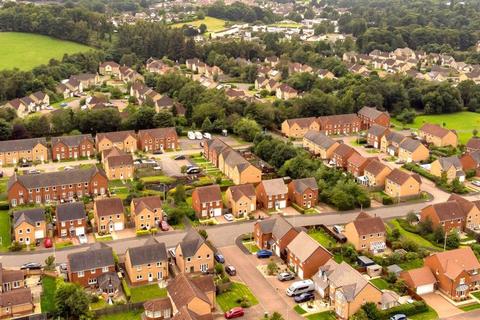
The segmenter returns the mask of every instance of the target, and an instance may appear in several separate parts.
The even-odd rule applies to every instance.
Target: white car
[[[192,131],[188,131],[187,135],[188,139],[193,140],[197,139],[196,138],[196,136],[194,132]]]
[[[203,136],[204,138],[209,140],[213,138],[212,137],[210,133],[205,132],[204,134],[203,132]]]
[[[152,168],[156,171],[161,171],[162,169],[162,167],[160,166],[156,166]]]
[[[200,140],[203,139],[203,136],[201,132],[200,131],[196,131],[195,134],[196,139]]]
[[[475,186],[480,187],[480,180],[475,180],[471,182],[473,183],[472,184]]]
[[[78,235],[79,240],[80,244],[84,244],[88,243],[88,240],[85,234],[80,234],[82,235]]]
[[[230,222],[234,220],[234,218],[232,214],[225,214],[224,216],[225,220],[230,221]]]
[[[167,250],[168,252],[172,257],[173,258],[175,258],[176,257],[175,248],[170,248]]]
[[[66,166],[64,169],[66,171],[75,169],[71,166]]]

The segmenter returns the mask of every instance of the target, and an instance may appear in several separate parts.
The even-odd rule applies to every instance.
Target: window
[[[29,234],[31,230],[29,229],[31,228],[27,228],[26,231],[27,234]]]
[[[143,275],[137,275],[136,278],[138,280],[142,280],[143,279]]]
[[[93,285],[97,283],[97,279],[95,278],[91,278],[93,279],[89,279],[88,282],[89,285]]]
[[[109,271],[109,267],[107,266],[106,266],[102,268],[102,272],[108,272]]]
[[[23,230],[21,228],[19,231],[18,229],[18,234],[23,234]]]
[[[162,262],[157,262],[156,265],[158,267],[160,267],[162,264]]]
[[[92,269],[90,270],[91,274],[95,274],[96,273],[96,269]]]
[[[84,277],[84,271],[79,271],[77,274],[78,277]]]

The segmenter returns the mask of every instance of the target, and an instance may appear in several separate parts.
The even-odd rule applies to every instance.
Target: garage
[[[221,216],[222,214],[222,209],[220,208],[216,208],[212,210],[214,212],[212,212],[214,217]]]
[[[124,229],[124,225],[123,222],[116,222],[114,225],[114,229],[115,231],[119,231]]]
[[[286,200],[280,200],[282,201],[278,201],[275,203],[276,209],[281,209],[286,208]]]
[[[410,288],[415,289],[415,292],[420,295],[431,293],[435,291],[436,280],[431,270],[426,266],[419,268],[410,270],[402,272],[400,276],[406,283]]]
[[[75,228],[75,234],[78,235],[84,235],[85,233],[85,228],[83,227],[79,227]]]
[[[42,230],[36,230],[35,233],[35,239],[43,239],[44,237],[44,231]]]
[[[435,291],[433,282],[432,284],[428,284],[419,286],[416,288],[416,293],[420,295],[425,294],[431,293]]]

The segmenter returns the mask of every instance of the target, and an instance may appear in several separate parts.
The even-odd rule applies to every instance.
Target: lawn
[[[469,112],[465,111],[466,112],[461,112],[449,114],[431,115],[420,115],[416,117],[414,123],[405,125],[407,127],[416,129],[421,127],[425,123],[431,123],[438,124],[442,126],[445,123],[446,128],[455,129],[459,137],[460,142],[464,144],[472,137],[472,132],[473,128],[480,128],[480,113]],[[400,128],[402,128],[402,124],[395,120],[392,120],[393,123]]]
[[[476,291],[478,292],[473,292],[472,295],[476,298],[480,300],[480,291]]]
[[[9,69],[18,68],[22,70],[30,70],[39,65],[48,63],[51,58],[61,59],[64,54],[70,54],[92,50],[87,46],[73,42],[60,40],[46,36],[28,33],[10,32],[1,32],[0,35],[0,65],[0,69]]]
[[[225,20],[215,18],[206,16],[205,19],[201,19],[188,22],[182,22],[170,25],[175,28],[180,28],[184,25],[191,25],[195,27],[199,27],[201,24],[205,24],[207,27],[207,31],[212,32],[220,31],[226,29],[225,24]]]
[[[419,258],[417,259],[416,259],[401,263],[397,264],[404,270],[409,270],[423,267],[424,263],[423,264],[423,259]]]
[[[141,181],[145,183],[158,183],[171,184],[175,182],[177,180],[174,178],[162,175],[158,175],[160,176],[149,176],[140,178]]]
[[[41,309],[42,313],[49,312],[53,312],[55,309],[55,305],[54,298],[57,285],[57,279],[52,277],[46,276],[42,278],[42,287],[43,291],[41,295]]]
[[[434,310],[430,307],[428,307],[429,310],[425,312],[418,314],[410,316],[408,316],[408,319],[411,320],[434,320],[439,319],[438,315],[435,310]]]
[[[294,310],[297,314],[302,315],[308,312],[304,310],[300,305],[296,305],[294,308]]]
[[[391,226],[397,228],[400,232],[401,236],[406,239],[410,240],[414,242],[420,246],[434,250],[439,250],[441,249],[426,239],[417,234],[413,233],[410,232],[402,228],[397,220],[396,219],[390,221]]]
[[[119,313],[107,315],[100,316],[97,320],[137,320],[141,319],[141,316],[143,312],[142,308],[138,310],[136,310]]]
[[[10,215],[8,210],[0,210],[0,251],[7,251],[11,243],[11,222]]]
[[[334,239],[323,231],[324,230],[318,229],[320,230],[312,230],[308,232],[309,235],[324,247],[328,248],[335,244],[336,243],[335,239]]]
[[[336,318],[336,317],[332,311],[326,311],[324,312],[318,313],[307,316],[306,319],[311,320],[335,320]]]
[[[381,278],[376,278],[369,281],[371,282],[371,283],[381,290],[388,289],[389,287],[389,285],[387,281]]]
[[[474,310],[480,309],[480,303],[476,303],[469,305],[460,307],[460,309],[466,312]]]
[[[68,247],[73,246],[73,245],[72,241],[61,241],[63,242],[59,242],[55,244],[55,249],[60,249]]]
[[[246,241],[242,243],[249,251],[249,252],[253,254],[260,250],[256,244],[252,241]]]
[[[239,304],[236,300],[242,297],[247,297],[251,304],[251,307],[259,303],[257,299],[246,285],[239,283],[233,282],[229,291],[222,293],[217,296],[217,302],[223,311],[225,312],[236,306],[240,306],[240,302]]]
[[[131,297],[130,302],[132,303],[141,302],[149,300],[156,298],[165,297],[167,296],[167,292],[165,288],[161,288],[156,284],[151,284],[153,285],[148,285],[136,287],[131,287]]]

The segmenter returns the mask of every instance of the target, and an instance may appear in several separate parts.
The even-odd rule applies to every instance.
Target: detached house
[[[102,162],[107,176],[109,180],[122,179],[120,180],[129,179],[133,179],[134,175],[134,167],[133,158],[131,153],[126,153],[122,151],[115,147],[114,148],[102,151]]]
[[[362,129],[369,129],[372,125],[376,124],[388,128],[390,125],[390,116],[385,112],[380,111],[375,108],[365,106],[359,110],[358,115],[360,119],[361,123]]]
[[[424,161],[428,160],[429,156],[429,149],[423,145],[420,141],[409,138],[405,138],[400,144],[398,150],[398,156],[399,160],[407,162],[417,162]]]
[[[83,88],[86,89],[93,87],[100,84],[100,78],[98,74],[99,73],[94,74],[86,73],[82,73],[84,74],[72,75],[71,77],[82,83]]]
[[[314,131],[308,130],[305,134],[303,138],[303,148],[308,150],[311,154],[318,155],[322,159],[331,159],[333,155],[334,150],[339,146],[339,142],[338,142],[327,136],[323,133],[318,131]]]
[[[198,218],[203,219],[221,216],[223,208],[223,201],[221,191],[219,185],[214,185],[204,186],[195,188],[192,194],[192,206],[195,211]]]
[[[282,122],[281,129],[282,132],[286,137],[301,138],[305,135],[307,131],[320,131],[320,126],[315,117],[309,117],[311,118],[306,118],[288,119]]]
[[[368,163],[364,169],[364,174],[363,178],[359,176],[359,181],[363,184],[369,187],[379,187],[383,188],[385,184],[386,178],[392,171],[388,166],[377,160],[373,160]]]
[[[254,240],[257,246],[261,249],[270,249],[275,254],[280,257],[285,257],[287,247],[298,234],[300,232],[296,229],[286,220],[281,216],[277,215],[265,220],[257,221],[254,225]]]
[[[166,247],[164,243],[160,243],[153,237],[145,241],[145,242],[142,246],[130,247],[126,250],[125,257],[125,266],[130,282],[135,285],[148,283],[156,281],[160,281],[168,279],[168,257]]]
[[[137,137],[134,131],[133,130],[129,131],[121,131],[105,133],[99,133],[96,135],[97,151],[100,152],[116,147],[124,152],[128,152],[132,153],[137,151]]]
[[[120,65],[117,63],[112,61],[108,61],[99,64],[99,71],[100,75],[103,75],[118,76],[120,72]]]
[[[170,127],[166,128],[161,128],[141,130],[138,133],[138,140],[140,149],[146,152],[151,152],[169,150],[174,150],[178,148],[178,138],[177,133],[174,127]]]
[[[443,157],[438,159],[431,163],[430,168],[430,173],[438,177],[442,177],[444,173],[445,174],[449,183],[453,181],[454,179],[458,178],[460,182],[464,182],[466,174],[463,170],[462,164],[460,160],[457,156],[452,156],[450,157]]]
[[[448,146],[457,147],[458,143],[458,139],[457,135],[454,131],[447,129],[435,124],[430,124],[426,123],[418,131],[418,136],[428,143],[432,144],[437,147],[441,147]]]
[[[480,137],[473,137],[465,144],[466,149],[465,149],[467,153],[471,153],[473,152],[480,151]]]
[[[405,136],[397,132],[392,131],[387,133],[381,138],[381,141],[380,148],[382,152],[387,153],[391,156],[395,156],[398,155],[400,145],[406,138]]]
[[[94,214],[95,224],[98,233],[111,233],[115,231],[119,231],[123,230],[125,226],[125,222],[124,207],[121,198],[106,198],[94,201]]]
[[[391,173],[386,176],[385,185],[385,193],[394,199],[401,199],[418,196],[420,193],[421,179],[418,174],[410,174],[406,172],[399,169],[394,169]]]
[[[480,151],[476,151],[472,152],[466,153],[460,158],[461,165],[462,164],[463,171],[474,170],[476,176],[480,176]]]
[[[26,139],[14,140],[0,141],[0,166],[7,165],[15,165],[22,161],[37,161],[41,162],[48,161],[48,150],[47,143],[45,138],[36,138],[32,139]]]
[[[178,243],[175,249],[175,262],[181,273],[196,273],[200,272],[205,273],[214,269],[214,252],[207,244],[204,238],[201,237],[195,229],[190,229],[184,237],[181,242]]]
[[[276,209],[274,210],[282,209],[287,207],[288,197],[288,189],[284,182],[283,178],[276,178],[278,179],[265,180],[261,181],[259,185],[256,188],[256,192],[258,204],[264,208],[268,210]]]
[[[302,230],[287,246],[287,265],[294,270],[300,279],[307,279],[312,277],[318,270],[322,266],[330,260],[332,256],[332,254]]]
[[[87,218],[83,202],[76,202],[72,203],[67,203],[59,204],[56,208],[56,227],[57,235],[62,238],[67,237],[73,237],[86,234]]]
[[[368,130],[367,133],[367,144],[374,147],[375,148],[380,149],[381,145],[381,141],[384,136],[390,132],[389,128],[376,124],[372,124]]]
[[[420,295],[424,294],[433,293],[435,290],[436,281],[435,277],[429,267],[425,266],[420,268],[408,270],[409,271],[404,271],[400,274],[400,278],[404,280],[408,287],[412,289],[416,293]]]
[[[75,78],[69,78],[71,79],[67,79],[63,80],[57,85],[56,90],[57,93],[63,95],[64,100],[65,99],[70,98],[75,96],[79,96],[83,91],[83,87],[82,82],[81,82]]]
[[[227,206],[231,211],[234,216],[238,218],[247,217],[248,215],[256,210],[256,198],[255,187],[251,184],[243,184],[229,187],[226,192],[226,200]]]
[[[75,159],[94,156],[95,154],[95,144],[93,138],[90,134],[83,134],[85,135],[66,136],[56,137],[52,138],[51,142],[52,148],[52,158],[58,161],[70,159]]]
[[[299,92],[286,84],[280,84],[276,89],[276,96],[278,99],[287,100],[297,97],[298,93]]]
[[[291,181],[288,185],[288,192],[290,201],[305,209],[311,208],[316,206],[318,202],[318,195],[319,189],[315,178],[311,177],[311,178],[296,179]]]
[[[386,247],[386,231],[384,223],[380,217],[373,217],[362,211],[354,220],[346,225],[344,233],[350,243],[354,246],[357,251],[367,251],[373,254],[376,254],[384,251]]]
[[[148,197],[136,198],[132,199],[130,207],[130,214],[131,218],[135,224],[136,230],[148,230],[152,228],[156,228],[163,219],[163,215],[162,202],[159,196],[146,196]]]
[[[15,237],[15,241],[21,244],[27,244],[25,245],[35,244],[37,240],[43,240],[47,235],[47,227],[46,223],[45,210],[42,208],[37,208],[33,209],[30,209],[13,212],[13,229]]]

